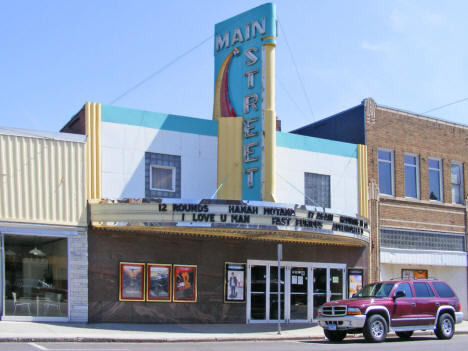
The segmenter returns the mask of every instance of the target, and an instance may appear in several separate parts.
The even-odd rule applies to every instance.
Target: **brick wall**
[[[416,229],[467,235],[466,218],[466,205],[452,204],[450,166],[452,161],[463,163],[464,177],[464,196],[466,200],[468,187],[468,128],[453,123],[445,122],[379,106],[374,103],[371,99],[367,99],[365,104],[366,108],[366,143],[368,147],[368,165],[369,183],[378,182],[378,169],[377,152],[379,148],[394,150],[394,174],[395,196],[378,195],[377,204],[372,204],[373,199],[369,199],[371,208],[370,220],[373,225],[371,236],[371,248],[370,271],[370,280],[379,280],[379,241],[378,228],[385,227]],[[411,153],[419,156],[419,167],[420,199],[405,199],[404,166],[404,153]],[[443,179],[443,202],[429,201],[428,162],[429,157],[442,159]]]

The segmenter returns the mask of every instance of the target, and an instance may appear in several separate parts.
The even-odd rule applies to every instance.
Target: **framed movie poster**
[[[119,301],[145,301],[145,263],[136,263],[120,262],[119,278]]]
[[[197,266],[193,265],[173,265],[173,302],[196,302],[197,298]]]
[[[150,302],[171,302],[172,298],[171,289],[171,275],[172,265],[168,264],[153,264],[147,263],[147,281],[146,300]]]
[[[242,263],[237,263],[225,262],[225,280],[224,289],[225,293],[224,296],[225,303],[240,302],[245,302],[245,279],[246,265]]]
[[[350,298],[362,288],[363,284],[363,270],[361,269],[348,269],[348,297]]]

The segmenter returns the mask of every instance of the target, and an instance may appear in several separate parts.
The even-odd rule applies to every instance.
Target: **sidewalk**
[[[281,334],[277,335],[277,324],[134,324],[111,324],[107,323],[97,324],[50,323],[0,321],[0,342],[74,342],[78,341],[85,342],[168,342],[235,341],[289,340],[298,340],[302,339],[315,340],[325,340],[322,327],[307,324],[287,324],[281,325]],[[456,326],[456,334],[468,334],[468,321],[464,321]],[[413,335],[434,335],[433,331],[418,331]]]

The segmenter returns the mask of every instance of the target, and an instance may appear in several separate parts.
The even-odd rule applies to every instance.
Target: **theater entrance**
[[[278,262],[271,261],[248,260],[247,279],[247,298],[246,319],[248,323],[261,323],[278,322],[278,317],[282,323],[301,323],[314,321],[318,307],[328,301],[345,298],[346,276],[346,264],[296,262],[282,261],[278,278]],[[278,313],[278,298],[280,302],[280,313]]]

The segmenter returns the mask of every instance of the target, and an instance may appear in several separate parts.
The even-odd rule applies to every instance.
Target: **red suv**
[[[450,339],[453,335],[455,328],[455,323],[460,323],[463,319],[460,302],[453,290],[444,281],[432,280],[401,280],[378,282],[364,286],[359,292],[353,295],[351,299],[328,302],[319,308],[317,318],[320,326],[324,328],[325,336],[331,341],[340,341],[344,339],[347,333],[363,333],[367,342],[380,342],[385,340],[388,331],[394,331],[401,338],[410,338],[414,330],[433,330],[439,339]]]

